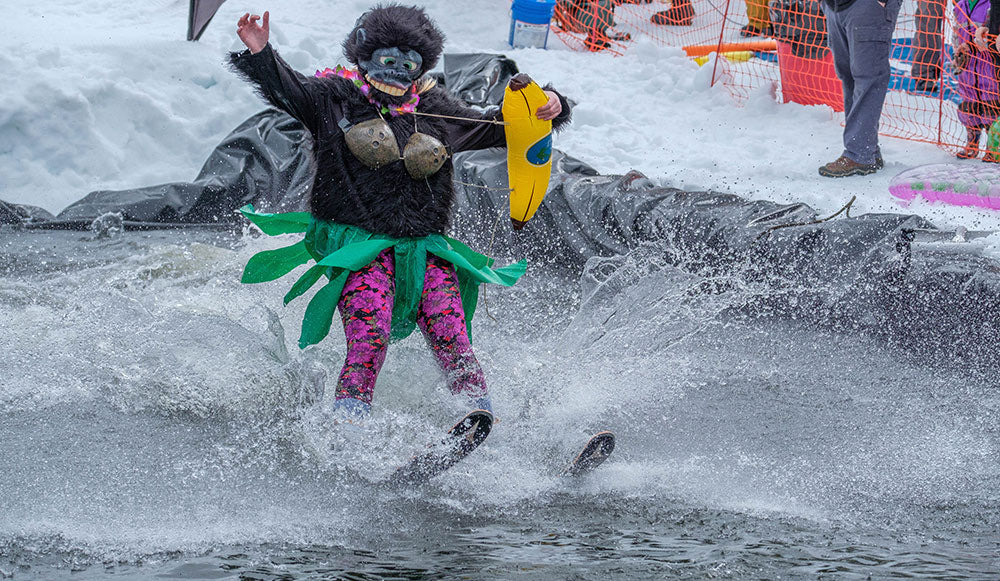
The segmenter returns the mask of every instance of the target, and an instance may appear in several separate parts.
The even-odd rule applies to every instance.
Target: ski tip
[[[463,433],[471,429],[475,431],[480,431],[485,429],[488,432],[492,427],[495,420],[493,414],[486,410],[478,409],[470,412],[456,423],[452,428],[448,430],[448,434]]]
[[[583,449],[561,475],[566,476],[577,476],[592,471],[604,462],[615,449],[615,435],[609,431],[602,431],[595,434],[588,440]]]
[[[585,451],[589,448],[597,448],[597,451],[605,457],[609,456],[615,449],[616,441],[615,435],[610,431],[601,431],[592,436],[585,447]]]
[[[591,437],[591,441],[603,442],[605,446],[609,446],[612,448],[607,452],[613,450],[616,438],[613,432],[609,431],[602,431],[595,434]]]

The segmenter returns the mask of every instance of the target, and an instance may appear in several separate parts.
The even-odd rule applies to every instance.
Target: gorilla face
[[[402,96],[407,92],[420,75],[423,60],[420,54],[413,49],[389,48],[379,48],[374,51],[369,59],[358,62],[358,66],[363,72],[368,83],[377,90],[393,96]]]

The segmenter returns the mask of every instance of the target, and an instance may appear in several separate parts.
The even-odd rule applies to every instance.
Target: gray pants
[[[911,72],[911,78],[938,81],[941,76],[941,52],[943,40],[943,26],[946,4],[946,0],[918,0],[915,18],[916,31],[913,37],[913,60]]]
[[[878,148],[878,126],[890,76],[889,56],[891,39],[902,0],[888,0],[884,6],[877,0],[855,0],[850,6],[838,12],[833,10],[824,2],[829,42],[834,58],[835,69],[843,85],[845,111],[844,148],[843,155],[858,163],[874,165]]]

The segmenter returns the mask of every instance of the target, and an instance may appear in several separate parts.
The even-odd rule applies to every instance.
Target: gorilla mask
[[[393,96],[403,96],[421,74],[421,67],[423,60],[420,54],[412,49],[406,50],[396,47],[376,49],[372,54],[371,58],[358,63],[359,68],[363,71],[367,82],[376,89]]]
[[[443,34],[421,8],[414,6],[402,6],[397,4],[377,5],[361,15],[352,31],[343,44],[346,58],[359,69],[373,88],[392,97],[403,97],[418,79],[435,65],[442,51],[444,38]]]

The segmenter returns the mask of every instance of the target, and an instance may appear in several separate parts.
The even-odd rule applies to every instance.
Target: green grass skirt
[[[427,253],[433,254],[451,263],[456,269],[462,303],[470,338],[472,320],[478,300],[480,282],[512,286],[525,273],[527,264],[525,260],[499,268],[493,268],[494,260],[476,252],[457,240],[437,234],[416,238],[398,238],[372,233],[359,227],[316,219],[306,212],[272,214],[255,212],[249,204],[239,211],[269,236],[304,232],[304,238],[291,246],[257,253],[248,261],[241,279],[243,283],[256,283],[277,280],[300,266],[313,263],[297,280],[284,298],[285,304],[305,293],[324,277],[328,280],[309,302],[304,316],[299,343],[300,348],[319,343],[329,332],[347,277],[370,263],[385,249],[393,248],[395,255],[395,297],[392,315],[391,340],[406,338],[416,327],[416,318],[423,289]]]

